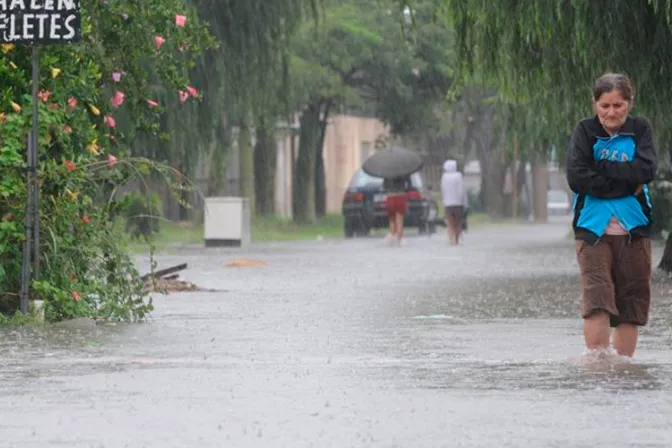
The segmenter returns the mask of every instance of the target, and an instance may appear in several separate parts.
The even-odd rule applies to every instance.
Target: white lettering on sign
[[[50,44],[65,43],[77,41],[81,38],[80,0],[0,0],[0,42],[6,43],[29,44]]]
[[[58,3],[58,10],[64,10],[71,11],[69,10],[79,9],[79,5],[76,4],[75,0],[59,0]]]
[[[26,7],[24,1],[25,0],[12,0],[10,7],[10,10],[15,10],[19,9],[22,11],[26,9]]]

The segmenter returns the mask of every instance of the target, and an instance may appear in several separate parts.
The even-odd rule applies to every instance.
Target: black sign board
[[[81,34],[80,0],[0,0],[0,41],[4,43],[29,44],[54,44],[75,42],[80,40]]]

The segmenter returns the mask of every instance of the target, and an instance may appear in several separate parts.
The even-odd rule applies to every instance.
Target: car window
[[[382,187],[384,181],[383,178],[372,176],[359,169],[353,176],[349,186],[351,188],[361,188]],[[411,175],[411,183],[413,187],[421,191],[423,187],[423,182],[421,173],[417,172]]]
[[[417,172],[411,175],[411,184],[414,188],[418,190],[422,190],[423,188],[423,182],[421,174]]]
[[[354,174],[350,183],[350,188],[378,187],[382,187],[383,183],[383,179],[369,175],[360,169]]]

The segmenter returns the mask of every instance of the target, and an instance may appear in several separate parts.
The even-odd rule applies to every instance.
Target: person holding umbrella
[[[407,199],[406,195],[410,185],[410,176],[421,169],[423,164],[422,158],[415,152],[399,147],[391,147],[379,150],[367,159],[362,166],[362,170],[372,176],[384,178],[384,188],[387,194],[385,206],[389,221],[390,235],[388,236],[390,243],[402,244],[404,221],[407,204]]]

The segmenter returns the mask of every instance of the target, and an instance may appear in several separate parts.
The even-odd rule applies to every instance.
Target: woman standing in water
[[[585,342],[588,349],[608,349],[610,342],[610,327],[614,327],[612,346],[619,355],[631,357],[635,352],[638,336],[638,326],[647,325],[650,307],[652,206],[647,184],[654,179],[657,167],[657,154],[651,124],[646,117],[629,115],[634,103],[634,91],[630,78],[621,74],[605,74],[596,80],[593,92],[594,117],[582,120],[574,129],[568,150],[567,177],[570,188],[576,193],[573,225],[576,242],[577,259],[580,268]]]

